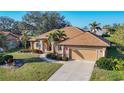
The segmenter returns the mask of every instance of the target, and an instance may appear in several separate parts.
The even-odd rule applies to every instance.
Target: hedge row
[[[97,66],[102,69],[109,70],[118,70],[116,71],[124,70],[124,60],[115,58],[107,58],[104,57],[100,58],[100,59],[96,61]]]
[[[63,61],[68,61],[69,60],[68,57],[63,57],[59,55],[56,55],[52,53],[50,53],[46,55],[46,57],[51,59]]]
[[[12,55],[8,55],[0,54],[0,65],[2,65],[8,63],[12,63],[13,61],[13,56]]]

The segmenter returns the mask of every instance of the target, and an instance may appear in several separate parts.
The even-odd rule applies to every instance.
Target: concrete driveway
[[[84,60],[80,61],[70,61],[66,63],[57,71],[47,80],[50,81],[86,81],[90,80],[91,75],[94,67],[95,61],[94,62],[92,61],[87,61]]]

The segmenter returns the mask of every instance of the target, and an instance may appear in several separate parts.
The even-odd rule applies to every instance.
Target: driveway
[[[90,80],[91,75],[94,67],[95,61],[94,62],[92,61],[88,61],[82,60],[84,61],[70,61],[66,63],[56,72],[47,80],[50,81],[86,81]]]

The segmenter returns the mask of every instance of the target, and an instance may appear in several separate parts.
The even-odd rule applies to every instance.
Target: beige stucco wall
[[[35,50],[36,49],[42,50],[43,48],[43,43],[41,39],[40,41],[34,42],[34,46],[33,44]],[[37,43],[41,44],[40,45],[40,47],[37,47]]]
[[[43,51],[44,52],[48,50],[48,44],[46,40],[40,40],[36,42],[35,41],[33,45],[34,49],[38,49]],[[37,47],[37,43],[41,44],[40,45],[40,47]]]

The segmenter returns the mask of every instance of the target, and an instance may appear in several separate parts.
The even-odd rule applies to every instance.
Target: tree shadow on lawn
[[[11,53],[16,52],[22,49],[23,48],[15,48],[17,49],[13,49],[5,51],[5,53]]]
[[[34,63],[39,62],[43,62],[45,61],[38,57],[34,57],[30,58],[20,59],[13,59],[19,61],[25,64],[26,63]]]

